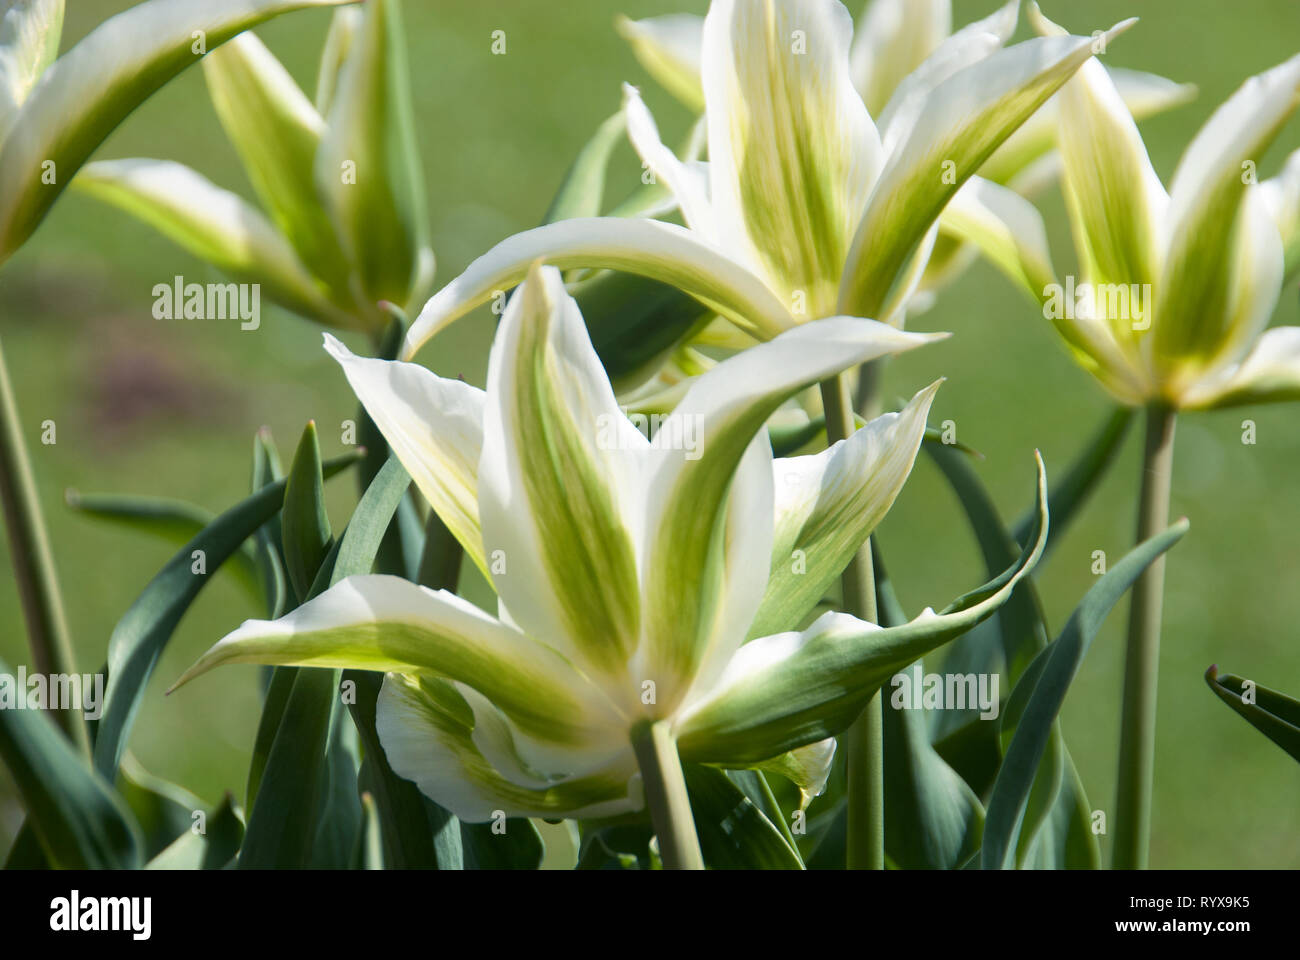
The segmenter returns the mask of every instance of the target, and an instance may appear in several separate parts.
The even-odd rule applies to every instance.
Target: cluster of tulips
[[[707,13],[616,22],[645,71],[700,118],[684,145],[667,146],[636,87],[577,155],[541,226],[506,239],[436,287],[398,0],[148,0],[107,21],[58,58],[63,0],[0,0],[0,263],[21,247],[66,185],[130,214],[288,311],[367,345],[357,354],[328,332],[324,344],[359,400],[360,448],[327,462],[310,424],[284,472],[268,434],[257,436],[251,496],[215,517],[136,498],[81,497],[77,509],[171,534],[179,551],[126,612],[108,643],[101,715],[0,711],[0,753],[21,791],[27,815],[10,866],[536,866],[568,841],[570,865],[607,868],[1098,868],[1105,834],[1115,868],[1147,866],[1164,554],[1188,528],[1168,520],[1175,421],[1179,413],[1300,398],[1300,328],[1267,328],[1284,283],[1300,266],[1300,151],[1270,180],[1255,165],[1300,101],[1300,56],[1246,81],[1189,143],[1168,189],[1153,170],[1137,122],[1195,96],[1188,85],[1103,64],[1135,20],[1075,35],[1018,0],[955,30],[949,0],[872,0],[857,24],[839,0],[712,0]],[[907,330],[943,287],[980,256],[1004,274],[1122,409],[1051,490],[1040,458],[1028,519],[1009,531],[992,511],[966,451],[926,421],[944,371],[893,411],[879,391],[883,364],[948,335]],[[235,568],[268,616],[231,627],[174,686],[226,664],[264,664],[263,711],[246,791],[190,824],[202,803],[144,773],[126,744],[160,654],[202,585],[221,567]],[[989,582],[910,618],[899,606],[874,534],[925,447],[939,463],[980,535]],[[1146,415],[1136,545],[1099,578],[1054,640],[1045,627],[1030,575],[1107,465],[1136,410]],[[89,160],[99,143],[145,97],[196,61],[260,206],[169,159]],[[1060,705],[1103,618],[1132,587],[1116,798],[1107,818],[1089,804],[1059,728]],[[24,449],[25,426],[0,367],[5,514],[36,667],[54,674],[74,670],[57,580]],[[311,98],[248,28],[289,10],[337,5]],[[445,328],[487,303],[497,324],[484,389],[435,375],[415,359]],[[890,686],[927,656],[948,677],[994,677],[994,703],[919,714],[890,705]],[[1252,682],[1211,672],[1212,691],[1299,760],[1300,703]],[[1060,182],[1082,276],[1057,277],[1034,196]],[[355,472],[361,493],[346,527],[334,532],[322,504],[327,478]],[[614,204],[605,198],[611,155],[626,138],[643,163],[635,190]],[[478,577],[496,594],[489,610],[465,598]],[[1034,35],[1009,42],[1024,19]]]

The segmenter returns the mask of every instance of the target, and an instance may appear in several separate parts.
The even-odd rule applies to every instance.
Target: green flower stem
[[[883,701],[878,691],[843,737],[847,768],[847,868],[852,869],[884,869]],[[842,575],[843,606],[846,612],[873,623],[877,620],[873,565],[869,539],[851,560]],[[845,438],[855,430],[853,405],[846,379],[842,375],[823,382],[821,386],[828,445]]]
[[[1158,677],[1158,662],[1165,562],[1163,555],[1155,559],[1133,587],[1126,654],[1114,842],[1112,865],[1118,869],[1145,869],[1148,864]],[[1146,436],[1136,541],[1147,540],[1167,527],[1174,446],[1175,411],[1159,404],[1147,409]]]
[[[27,625],[34,669],[48,675],[75,673],[74,656],[46,530],[22,434],[22,429],[2,347],[0,347],[0,492],[17,587]],[[90,746],[85,724],[76,710],[55,712],[58,722],[78,748],[89,758]]]
[[[632,732],[632,743],[642,775],[645,793],[663,864],[668,869],[705,869],[675,741],[665,721],[637,725]]]

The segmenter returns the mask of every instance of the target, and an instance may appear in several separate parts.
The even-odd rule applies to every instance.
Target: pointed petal
[[[940,229],[944,236],[970,243],[1038,304],[1045,297],[1047,286],[1056,281],[1049,250],[1045,226],[1041,215],[1033,205],[1015,192],[979,177],[973,177],[955,195],[940,217]]]
[[[259,200],[311,270],[337,290],[336,298],[345,304],[351,299],[346,288],[347,264],[328,218],[312,185],[313,162],[326,127],[323,120],[284,66],[253,33],[244,33],[210,54],[202,63],[212,102],[222,126],[237,151]]]
[[[415,138],[405,46],[406,38],[399,4],[392,0],[371,0],[364,5],[363,17],[347,58],[339,72],[324,131],[307,186],[315,189],[344,250],[363,304],[368,308],[382,300],[407,308],[429,295],[435,262],[427,238],[424,183]]]
[[[677,720],[679,750],[683,759],[716,764],[755,763],[839,733],[857,717],[868,698],[896,671],[992,615],[1037,562],[1047,541],[1046,478],[1038,459],[1037,522],[1021,557],[995,580],[957,600],[939,615],[928,609],[910,623],[885,629],[841,613],[826,613],[804,631],[779,634],[758,639],[741,646],[712,690],[683,708]]]
[[[1155,282],[1161,264],[1160,230],[1169,200],[1149,160],[1144,142],[1115,85],[1099,61],[1088,60],[1058,94],[1060,117],[1058,137],[1063,163],[1063,187],[1086,282],[1098,286],[1114,284],[1145,292]],[[1118,343],[1135,345],[1142,330],[1149,329],[1152,306],[1141,293],[1138,306],[1124,299],[1123,310],[1110,315],[1110,307],[1121,303],[1113,298],[1094,297],[1097,319],[1109,325]],[[1028,14],[1037,31],[1044,36],[1068,36],[1065,30],[1043,17],[1034,4]]]
[[[357,5],[338,8],[333,14],[318,68],[314,105],[317,112],[323,117],[327,116],[337,88],[338,76],[358,34],[362,18],[362,11]]]
[[[878,116],[901,82],[927,59],[952,32],[951,0],[869,0],[853,40],[851,51],[851,78],[872,116]]]
[[[478,472],[483,443],[485,393],[461,381],[442,378],[417,364],[357,357],[335,338],[325,335],[325,348],[340,364],[354,392],[426,500],[481,571],[489,577],[480,524],[478,496]]]
[[[698,112],[704,109],[704,98],[700,77],[703,18],[693,14],[671,14],[636,20],[621,16],[616,21],[616,29],[630,45],[639,63],[661,86],[691,110]]]
[[[704,25],[703,80],[707,107],[711,193],[722,246],[743,262],[754,264],[788,303],[803,298],[810,318],[832,315],[842,265],[865,200],[881,164],[879,137],[864,104],[852,86],[847,61],[853,21],[838,0],[713,0]]]
[[[520,628],[554,646],[577,664],[603,677],[618,677],[626,688],[626,665],[637,641],[640,603],[635,547],[640,509],[640,466],[649,444],[621,411],[589,339],[578,306],[566,292],[558,269],[534,267],[506,310],[490,358],[478,494],[484,541],[496,590]],[[636,701],[636,693],[628,688],[628,701]]]
[[[794,783],[800,792],[800,810],[806,809],[812,800],[823,793],[830,775],[837,744],[835,738],[828,738],[779,755],[755,765],[756,769],[780,774]]]
[[[907,479],[924,435],[929,408],[942,380],[917,393],[901,412],[884,414],[820,454],[777,460],[774,464],[774,483],[777,494],[770,576],[762,604],[749,630],[751,636],[763,636],[799,627],[887,512]]]
[[[624,725],[603,694],[551,648],[533,640],[446,591],[433,591],[391,575],[351,576],[277,621],[249,620],[208,650],[177,682],[176,687],[220,665],[251,663],[436,674],[468,685],[486,696],[527,734],[561,745],[607,744]]]
[[[1267,228],[1259,220],[1255,205],[1244,202],[1255,193],[1249,173],[1300,101],[1300,55],[1270,70],[1250,79],[1213,114],[1187,148],[1173,179],[1167,227],[1167,255],[1157,294],[1152,348],[1156,367],[1174,381],[1183,379],[1189,370],[1240,356],[1266,324],[1268,314],[1259,298],[1269,292],[1257,290],[1281,270],[1280,240],[1266,210]],[[1262,258],[1263,263],[1251,264],[1250,257]]]
[[[1012,0],[991,15],[964,27],[943,41],[919,66],[900,81],[882,111],[875,113],[887,154],[898,145],[914,124],[926,98],[934,88],[960,70],[987,58],[1003,46],[1016,30],[1020,0]]]
[[[491,722],[487,712],[468,703],[451,684],[426,675],[413,676],[390,673],[385,678],[377,704],[376,728],[388,762],[399,776],[414,781],[424,794],[466,822],[483,822],[499,816],[566,817],[606,817],[639,809],[642,804],[632,752],[597,771],[529,782],[517,772],[524,766],[504,724]],[[493,762],[501,763],[508,758],[515,761],[514,777],[505,775]]]
[[[1201,381],[1192,386],[1183,399],[1183,408],[1208,409],[1300,399],[1300,327],[1277,327],[1265,331],[1241,363],[1233,366],[1214,378]]]
[[[0,262],[6,259],[29,237],[63,189],[94,150],[131,111],[167,81],[202,56],[197,48],[196,33],[204,39],[203,51],[213,49],[236,34],[281,13],[296,9],[337,5],[344,0],[233,0],[219,5],[205,0],[147,0],[103,22],[44,72],[0,147],[0,229]]]
[[[1036,38],[1003,50],[953,75],[932,90],[910,131],[890,158],[874,189],[856,233],[844,272],[839,301],[841,312],[874,316],[887,298],[901,269],[949,200],[990,154],[1092,55],[1093,39],[1078,37]],[[1128,21],[1109,31],[1108,38],[1127,28]]]
[[[235,194],[219,187],[183,164],[144,158],[94,162],[83,167],[74,181],[74,188],[131,214],[154,227],[176,243],[240,281],[259,283],[267,296],[295,312],[329,326],[344,328],[354,325],[354,318],[332,303],[323,290],[323,284],[309,272],[287,240],[260,211]]]
[[[729,491],[743,457],[746,472],[763,466],[767,476],[745,481],[739,488],[743,497],[770,503],[771,494],[752,484],[764,483],[770,492],[771,470],[751,446],[764,423],[787,398],[822,379],[876,357],[907,350],[933,339],[933,335],[909,334],[880,323],[853,318],[831,318],[806,324],[727,360],[697,379],[671,416],[661,426],[647,478],[648,497],[642,570],[643,645],[633,677],[656,682],[659,710],[670,711],[704,662],[721,665],[742,640],[758,604],[770,556],[770,510],[734,520],[749,525],[749,536],[762,536],[768,547],[758,556],[729,556],[727,546],[736,537],[734,524],[728,517]],[[766,437],[759,437],[759,452],[770,458]]]
[[[10,0],[0,14],[0,144],[16,118],[19,109],[42,73],[57,56],[64,12],[64,0]]]
[[[402,356],[408,360],[424,343],[468,311],[519,284],[534,261],[541,260],[560,269],[601,268],[620,270],[662,281],[680,289],[757,336],[768,339],[795,323],[785,304],[765,286],[762,280],[721,250],[680,226],[651,220],[605,217],[564,220],[509,237],[476,260],[429,301],[408,333]]]
[[[717,238],[712,210],[709,200],[706,168],[701,164],[688,165],[677,158],[675,154],[662,143],[657,126],[635,87],[625,84],[623,109],[626,117],[628,135],[635,149],[649,169],[672,193],[688,227],[705,239],[716,242]]]

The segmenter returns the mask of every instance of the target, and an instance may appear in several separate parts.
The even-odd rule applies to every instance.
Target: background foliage
[[[325,457],[341,453],[339,423],[354,416],[355,398],[320,346],[320,330],[264,303],[261,329],[242,333],[235,322],[154,320],[151,287],[178,274],[198,283],[221,278],[152,230],[83,196],[70,192],[0,278],[0,317],[83,672],[99,668],[112,626],[174,549],[148,536],[87,521],[62,506],[65,488],[170,495],[220,510],[246,495],[252,433],[267,423],[288,456],[306,419],[316,418]],[[1300,867],[1300,767],[1214,702],[1201,677],[1210,663],[1281,690],[1300,689],[1298,636],[1300,432],[1294,406],[1184,416],[1180,422],[1172,516],[1189,515],[1193,530],[1169,557],[1160,695],[1152,865],[1160,867]],[[406,0],[407,38],[440,285],[493,243],[539,222],[575,151],[619,104],[619,81],[639,83],[670,143],[686,130],[687,114],[645,77],[613,27],[614,18],[707,8],[704,0],[575,0],[562,4]],[[931,421],[956,420],[959,439],[986,454],[978,469],[1009,522],[1030,504],[1031,451],[1037,446],[1057,476],[1107,413],[1107,402],[1090,378],[1069,360],[1047,321],[994,271],[980,263],[947,291],[914,328],[953,330],[958,336],[892,363],[884,396],[909,395],[940,372],[947,377]],[[1113,45],[1107,61],[1199,84],[1198,101],[1142,124],[1154,165],[1167,184],[1183,148],[1208,113],[1246,78],[1296,53],[1300,7],[1294,0],[1057,0],[1044,11],[1081,34],[1136,14],[1143,21]],[[259,712],[256,667],[220,671],[166,699],[161,691],[221,634],[257,611],[228,573],[207,587],[170,644],[143,705],[131,747],[144,766],[215,804],[227,788],[241,796]],[[911,613],[985,579],[961,511],[929,458],[924,457],[879,533],[900,598]],[[216,120],[199,70],[190,70],[158,94],[122,126],[95,157],[148,156],[180,160],[251,198],[251,190]],[[1114,469],[1037,578],[1053,632],[1092,583],[1091,554],[1101,548],[1113,564],[1133,542],[1132,493],[1141,443],[1133,430]],[[1093,805],[1111,812],[1122,662],[1123,606],[1096,640],[1064,704],[1063,729]],[[482,384],[492,323],[483,309],[436,340],[420,357],[440,373]],[[257,30],[308,90],[330,12],[308,10]],[[0,558],[0,657],[15,665],[27,657],[9,558]],[[1073,256],[1058,190],[1041,200],[1059,274],[1072,272]],[[69,3],[63,49],[131,0]],[[0,770],[0,850],[6,849],[22,815]],[[640,171],[630,149],[622,146],[609,183],[611,196],[633,189]],[[1268,177],[1300,142],[1300,122],[1293,120],[1259,168]],[[1286,289],[1274,323],[1300,324],[1300,290]],[[992,0],[955,0],[955,24],[991,11]],[[354,494],[350,482],[326,489],[339,521]],[[57,445],[39,445],[39,424],[57,422]],[[491,56],[490,34],[506,30],[507,55]],[[1241,444],[1241,421],[1257,423],[1257,445]]]

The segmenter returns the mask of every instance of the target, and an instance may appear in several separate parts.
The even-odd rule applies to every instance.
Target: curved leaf
[[[1296,760],[1300,762],[1300,701],[1275,691],[1265,688],[1234,674],[1219,674],[1216,666],[1212,665],[1205,674],[1206,681],[1215,695]]]

